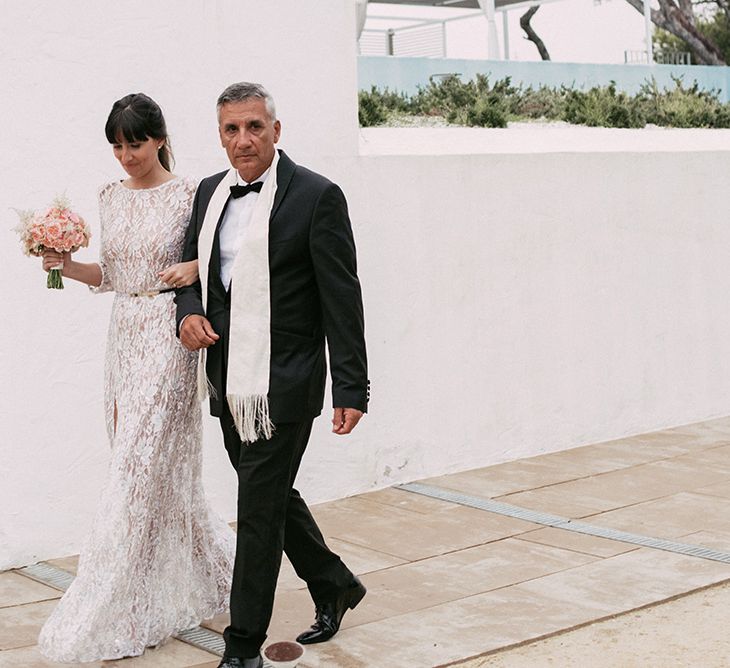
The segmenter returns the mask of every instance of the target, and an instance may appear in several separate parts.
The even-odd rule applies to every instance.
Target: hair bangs
[[[146,141],[149,137],[148,131],[148,124],[142,116],[129,106],[127,106],[108,119],[105,129],[106,139],[112,144],[120,143],[122,139],[129,143]]]

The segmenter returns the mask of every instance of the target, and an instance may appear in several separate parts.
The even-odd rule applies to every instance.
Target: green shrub
[[[462,125],[490,127],[506,127],[510,104],[510,99],[518,91],[510,85],[510,78],[499,81],[492,88],[487,76],[478,74],[473,81],[463,82],[454,74],[436,81],[432,80],[426,88],[420,88],[411,101],[411,112],[434,116],[442,116],[450,123]]]
[[[563,120],[571,123],[598,127],[643,128],[647,122],[662,126],[730,128],[730,104],[722,104],[716,91],[702,91],[696,82],[687,88],[680,78],[674,78],[674,89],[660,89],[655,80],[647,81],[636,96],[617,91],[615,81],[606,86],[596,86],[586,91],[564,86],[559,89],[542,86],[537,89],[513,86],[509,77],[490,83],[488,76],[480,74],[470,81],[463,81],[455,75],[432,81],[425,87],[420,87],[415,95],[409,96],[373,87],[370,92],[361,91],[359,95],[359,114],[361,126],[381,125],[393,118],[417,115],[438,116],[453,124],[486,127],[505,127],[510,119],[534,119]]]
[[[359,105],[358,112],[359,126],[364,127],[376,126],[383,124],[387,118],[387,112],[379,97],[378,90],[373,86],[371,92],[359,91],[358,100]]]
[[[387,121],[392,112],[408,112],[410,109],[410,105],[405,95],[400,93],[390,91],[386,88],[383,92],[379,90],[373,85],[370,91],[360,91],[358,96],[359,108],[359,124],[363,127],[381,125]]]
[[[457,113],[466,108],[473,105],[476,99],[474,82],[463,83],[456,75],[450,75],[437,81],[431,80],[426,88],[419,87],[417,93],[410,101],[412,112],[421,114],[442,116],[448,119],[450,115]]]
[[[681,128],[702,127],[706,128],[721,127],[727,127],[727,117],[730,112],[730,107],[719,102],[717,91],[702,91],[695,81],[691,87],[685,88],[681,77],[673,77],[675,87],[671,90],[665,88],[660,90],[656,82],[653,78],[643,85],[638,96],[645,109],[647,121],[657,125]]]
[[[721,128],[730,128],[730,104],[723,104],[719,106],[715,115],[715,125],[712,127]]]
[[[597,127],[634,128],[644,127],[646,123],[642,107],[639,101],[625,93],[616,91],[615,82],[612,81],[607,87],[594,87],[586,91],[571,89],[564,89],[566,96],[566,103],[564,115],[564,120],[576,124],[580,124]]]
[[[490,127],[497,127],[502,128],[507,127],[507,116],[501,99],[495,95],[487,95],[478,97],[473,105],[466,109],[465,121],[464,124],[469,126]]]
[[[542,86],[536,90],[531,87],[522,90],[516,102],[513,114],[518,118],[557,120],[562,120],[565,114],[566,98],[564,91]]]

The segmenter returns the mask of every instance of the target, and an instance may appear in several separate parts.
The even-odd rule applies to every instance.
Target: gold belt
[[[163,293],[174,292],[175,288],[164,288],[166,289],[152,290],[140,291],[125,293],[129,296],[134,297],[153,297]]]

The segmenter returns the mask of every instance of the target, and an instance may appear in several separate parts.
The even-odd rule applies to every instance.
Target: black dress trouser
[[[242,445],[231,415],[224,401],[224,415],[220,417],[226,450],[238,476],[237,545],[230,604],[231,622],[224,632],[227,656],[244,657],[256,656],[265,640],[272,612],[275,591],[283,550],[291,562],[298,576],[306,582],[315,603],[331,600],[343,589],[352,585],[354,576],[337,555],[328,548],[320,531],[305,502],[293,487],[295,478],[311,432],[312,420],[296,423],[278,423],[272,439]]]

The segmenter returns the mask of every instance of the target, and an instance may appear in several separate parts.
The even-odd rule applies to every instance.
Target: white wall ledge
[[[377,127],[360,129],[360,156],[409,155],[464,155],[487,154],[578,153],[726,152],[730,151],[730,129],[682,129],[651,127],[639,129],[596,128],[583,126],[569,126],[562,124],[534,124],[520,123],[505,129],[458,127]]]

